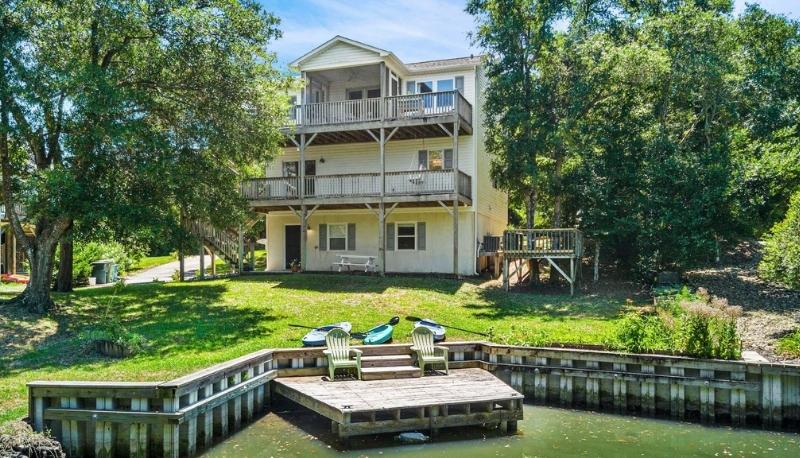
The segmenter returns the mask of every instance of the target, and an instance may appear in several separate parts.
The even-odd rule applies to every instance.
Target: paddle
[[[446,328],[450,328],[466,332],[473,334],[480,335],[485,337],[489,337],[489,334],[484,333],[470,330],[457,327],[449,325],[439,322],[436,323]],[[423,319],[418,317],[412,316],[406,316],[406,320],[411,321],[426,321]]]
[[[317,329],[314,327],[308,326],[296,324],[288,324],[289,327],[303,328],[306,329]]]
[[[366,339],[367,332],[354,332],[350,334],[352,338],[363,340],[365,337]],[[394,326],[398,324],[400,320],[399,316],[394,316],[389,320],[387,324]]]

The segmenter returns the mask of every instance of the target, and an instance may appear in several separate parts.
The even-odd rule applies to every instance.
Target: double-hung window
[[[397,250],[416,250],[417,245],[416,223],[397,223]]]
[[[452,149],[441,149],[437,150],[418,150],[418,170],[449,170],[453,168],[453,153]]]
[[[328,224],[328,249],[332,251],[347,251],[347,224]]]

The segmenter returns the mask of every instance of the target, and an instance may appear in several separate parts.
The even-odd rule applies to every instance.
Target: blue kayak
[[[326,346],[325,338],[329,331],[337,328],[342,329],[349,333],[352,328],[351,323],[347,322],[341,322],[316,328],[309,332],[301,339],[304,346]]]
[[[414,323],[414,327],[425,327],[431,330],[433,334],[433,338],[435,342],[443,341],[445,338],[446,331],[445,327],[441,325],[430,319],[424,319]]]
[[[389,324],[382,324],[371,329],[366,332],[364,338],[363,343],[367,345],[374,345],[386,343],[392,339],[393,331],[393,326]]]

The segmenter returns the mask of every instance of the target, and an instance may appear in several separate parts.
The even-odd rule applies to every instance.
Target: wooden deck
[[[420,378],[409,378],[367,381],[349,380],[331,382],[322,376],[277,378],[274,385],[273,391],[331,420],[333,429],[343,438],[368,434],[421,430],[429,430],[434,434],[439,428],[448,427],[487,424],[496,424],[507,430],[515,430],[517,421],[522,419],[522,395],[486,370],[471,368],[450,371],[450,375],[430,375]]]

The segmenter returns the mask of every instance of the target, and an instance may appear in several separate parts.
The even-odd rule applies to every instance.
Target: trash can
[[[118,264],[115,263],[110,265],[111,268],[110,273],[110,282],[117,282],[119,279],[119,268]]]
[[[112,282],[111,277],[113,262],[113,260],[108,259],[104,260],[99,260],[92,263],[92,276],[96,278],[96,284],[106,284]]]

